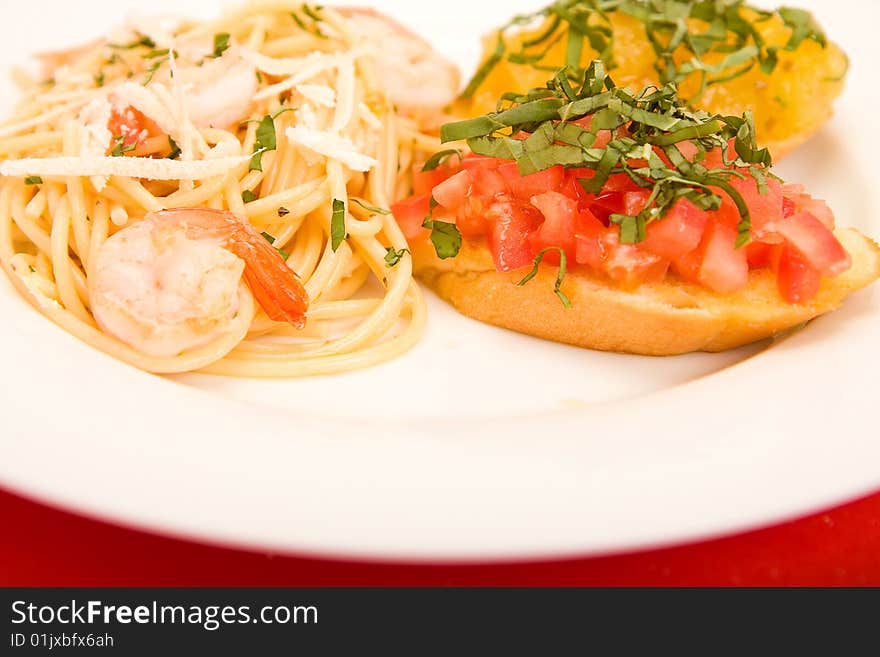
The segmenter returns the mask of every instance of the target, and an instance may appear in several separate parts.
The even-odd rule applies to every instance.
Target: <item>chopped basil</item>
[[[661,84],[680,83],[691,74],[699,75],[699,83],[693,95],[686,99],[690,104],[696,102],[709,87],[739,76],[757,66],[767,75],[777,67],[779,50],[794,51],[804,40],[813,40],[824,48],[828,41],[810,13],[800,9],[782,8],[774,12],[758,9],[741,0],[560,0],[534,13],[516,17],[499,29],[496,47],[479,68],[461,95],[465,98],[471,97],[496,66],[505,59],[517,64],[526,64],[544,70],[544,58],[558,41],[567,37],[565,63],[576,75],[583,72],[580,64],[585,41],[612,70],[618,63],[612,58],[615,45],[612,15],[622,13],[641,24],[654,51],[654,66]],[[771,18],[775,13],[791,33],[783,46],[768,46],[756,25]],[[518,51],[509,52],[505,36],[511,28],[530,25],[543,18],[547,26],[538,36],[522,42]],[[715,65],[707,63],[708,55],[720,55],[721,59]],[[706,27],[698,31],[694,21]]]
[[[30,273],[35,273],[37,272],[36,268],[32,265],[28,265],[28,266]]]
[[[241,195],[242,201],[245,203],[249,203],[257,199],[257,195],[253,191],[249,190],[244,190]]]
[[[325,39],[329,37],[321,30],[319,25],[323,20],[319,13],[324,8],[316,4],[314,7],[307,4],[303,4],[301,9],[305,15],[305,19],[296,12],[291,12],[290,15],[295,22],[302,30],[310,33],[320,38]]]
[[[123,50],[128,50],[143,47],[152,49],[156,49],[156,44],[150,37],[138,32],[134,32],[138,38],[134,41],[127,44],[108,44],[108,47],[112,49]]]
[[[114,157],[120,157],[129,152],[134,151],[137,147],[137,143],[125,144],[125,136],[120,135],[113,138],[113,146],[111,150],[110,155]]]
[[[225,51],[229,48],[230,34],[228,33],[219,33],[214,35],[212,57],[217,58],[221,57]]]
[[[105,83],[105,74],[103,70],[102,70],[94,76],[95,87],[103,87]]]
[[[434,154],[426,161],[421,170],[423,172],[428,172],[436,169],[452,156],[457,156],[461,161],[462,154],[459,149],[447,149]]]
[[[261,234],[269,243],[270,245],[274,245],[276,238],[272,235],[265,231],[261,232]],[[289,252],[283,249],[276,247],[276,250],[282,258],[286,261],[289,257]]]
[[[292,111],[292,108],[281,108],[272,114],[266,115],[259,121],[255,136],[254,153],[251,159],[249,167],[249,171],[262,171],[262,156],[265,152],[277,149],[277,138],[274,120],[281,114],[287,111]]]
[[[169,136],[168,138],[170,150],[170,154],[166,157],[169,159],[175,160],[179,158],[181,153],[181,150],[175,140]]]
[[[43,179],[39,176],[29,176],[25,178],[25,185],[34,185],[43,184]]]
[[[539,270],[539,266],[545,255],[549,251],[557,251],[559,254],[560,262],[557,276],[554,287],[554,292],[561,301],[566,309],[571,309],[572,305],[568,297],[561,289],[561,285],[565,277],[567,262],[565,251],[558,247],[547,247],[539,252],[533,261],[533,268],[526,276],[517,283],[518,286],[523,286],[536,276]]]
[[[143,83],[144,86],[147,86],[152,80],[155,74],[161,66],[164,61],[160,59],[157,59],[146,69],[147,75]]]
[[[338,199],[333,199],[332,204],[331,233],[331,247],[334,252],[338,249],[346,237],[345,219],[345,202]]]
[[[386,248],[385,264],[389,267],[393,267],[397,265],[405,254],[410,252],[408,248],[397,249],[392,246]]]
[[[447,222],[426,218],[422,226],[431,230],[430,239],[437,255],[441,259],[445,259],[454,257],[460,252],[462,241],[462,237],[460,231],[454,223]]]
[[[370,212],[383,215],[389,215],[391,214],[390,210],[385,209],[370,205],[361,199],[355,197],[351,197],[350,200]]]
[[[612,215],[611,220],[620,226],[620,242],[633,243],[644,240],[646,223],[662,218],[679,199],[685,198],[703,210],[718,210],[722,201],[717,189],[731,197],[740,215],[737,245],[748,243],[751,223],[749,208],[730,180],[752,176],[760,193],[766,193],[772,159],[768,151],[757,146],[753,117],[748,111],[742,117],[713,115],[688,109],[678,95],[675,83],[670,82],[661,88],[649,87],[638,93],[616,86],[601,61],[595,60],[578,79],[570,68],[561,69],[543,88],[533,90],[524,95],[505,94],[511,107],[485,116],[441,126],[441,142],[465,139],[475,154],[516,160],[520,173],[526,175],[557,166],[592,169],[593,175],[578,181],[589,194],[599,194],[612,175],[622,174],[650,193],[645,208],[636,215]],[[720,148],[725,166],[709,169],[703,163],[707,152]],[[697,151],[688,159],[677,146],[686,141]],[[595,146],[600,131],[611,135],[604,146]],[[588,128],[580,120],[589,118]]]

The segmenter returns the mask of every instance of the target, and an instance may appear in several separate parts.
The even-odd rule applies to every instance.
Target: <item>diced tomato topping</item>
[[[155,122],[150,119],[138,110],[131,106],[120,109],[113,105],[107,127],[112,136],[106,152],[110,155],[118,146],[124,155],[129,156],[137,155],[137,147],[145,141],[149,136],[159,136],[164,134]]]
[[[543,171],[523,176],[519,174],[518,165],[514,162],[508,162],[498,167],[498,173],[502,176],[510,191],[516,198],[522,201],[528,201],[534,196],[550,191],[558,191],[562,185],[565,177],[565,172],[562,166],[555,166]]]
[[[634,287],[642,283],[651,283],[663,280],[669,266],[669,261],[662,258],[643,249],[638,244],[619,244],[619,232],[614,228],[607,228],[603,238],[605,254],[605,273],[614,281],[626,287]]]
[[[529,242],[529,235],[541,224],[541,215],[535,208],[512,199],[497,200],[489,209],[492,231],[489,236],[489,245],[496,268],[503,272],[515,270],[530,265],[534,257],[533,250]]]
[[[487,235],[491,229],[487,211],[489,200],[472,196],[467,198],[463,204],[457,209],[455,223],[464,237],[473,238],[481,237]]]
[[[722,294],[729,294],[737,291],[746,285],[748,278],[748,264],[745,250],[735,248],[737,236],[737,230],[724,223],[715,221],[707,224],[700,248],[703,254],[699,272],[699,279],[702,284],[711,289]]]
[[[798,250],[808,263],[821,274],[827,276],[835,276],[847,270],[851,265],[851,258],[830,230],[821,222],[809,212],[801,211],[782,221],[778,225],[777,230],[787,241],[790,246]]]
[[[473,180],[470,173],[466,170],[462,170],[448,178],[433,188],[432,194],[437,203],[447,209],[454,210],[461,205],[464,201],[471,193],[473,186]]]
[[[657,255],[670,260],[674,260],[695,249],[699,246],[707,219],[707,215],[688,200],[682,198],[677,201],[663,218],[650,222],[646,226],[646,237],[642,245],[646,250]]]
[[[780,294],[788,303],[799,304],[806,303],[814,297],[819,289],[821,281],[821,274],[808,263],[798,250],[790,246],[782,246],[777,268],[777,283]]]
[[[483,171],[496,169],[501,165],[507,162],[506,160],[485,156],[470,154],[461,161],[461,167],[469,171],[475,175]]]
[[[419,196],[423,195],[430,194],[433,189],[456,172],[459,168],[450,166],[447,162],[434,169],[429,171],[422,171],[420,168],[414,171],[413,178],[413,188],[414,194]]]
[[[778,262],[781,245],[768,243],[759,241],[753,241],[745,246],[747,260],[751,269],[768,268],[775,269]]]
[[[663,280],[670,267],[680,278],[727,295],[747,285],[749,269],[766,268],[776,272],[781,295],[791,303],[805,303],[815,294],[822,276],[835,276],[850,267],[850,258],[832,232],[835,219],[825,203],[809,196],[799,185],[784,185],[768,177],[766,194],[761,192],[755,180],[742,169],[745,178],[730,176],[730,183],[747,204],[752,219],[751,241],[743,247],[736,247],[741,216],[731,196],[716,189],[722,200],[718,211],[704,211],[685,198],[678,199],[661,218],[646,222],[644,241],[634,244],[620,244],[618,225],[610,221],[611,214],[637,215],[645,208],[652,194],[625,174],[611,175],[598,194],[587,193],[580,181],[594,178],[593,169],[564,169],[561,165],[522,177],[515,161],[467,154],[460,162],[450,160],[431,172],[416,172],[414,180],[416,195],[393,205],[392,210],[408,239],[423,239],[429,232],[420,226],[429,212],[431,194],[438,204],[433,213],[436,220],[454,222],[465,239],[486,239],[497,270],[509,271],[529,266],[539,252],[547,248],[546,263],[559,262],[557,248],[566,253],[571,267],[585,267],[621,285],[631,286]],[[709,152],[701,164],[710,168],[724,167],[720,149]],[[698,149],[687,142],[678,145],[683,154],[691,159]]]
[[[802,210],[810,213],[824,225],[832,231],[835,225],[835,221],[833,213],[825,201],[811,197],[805,190],[803,186],[798,184],[785,184],[782,189],[785,210],[784,217],[792,216],[797,210]]]
[[[531,199],[531,204],[540,211],[544,221],[533,235],[532,243],[536,252],[548,247],[560,247],[571,257],[575,257],[575,234],[576,220],[578,213],[577,201],[558,192],[549,191],[542,194],[535,195]]]
[[[407,198],[391,205],[391,211],[407,240],[414,240],[429,234],[428,230],[421,226],[430,211],[430,193]]]
[[[575,259],[578,264],[587,265],[599,273],[603,270],[605,257],[605,247],[602,240],[607,228],[590,211],[583,211],[578,214],[575,236]]]

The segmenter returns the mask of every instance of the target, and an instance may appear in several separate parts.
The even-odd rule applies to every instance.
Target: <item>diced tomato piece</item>
[[[391,205],[391,211],[407,240],[413,240],[428,235],[429,231],[421,226],[430,211],[430,194],[425,194],[408,198]]]
[[[683,280],[700,285],[700,272],[702,261],[702,250],[698,248],[674,260],[672,264],[672,268]]]
[[[777,268],[777,285],[780,293],[787,302],[795,304],[805,303],[812,299],[818,292],[821,281],[821,274],[808,263],[798,250],[790,246],[782,246]]]
[[[625,213],[624,194],[621,192],[606,192],[592,198],[589,208],[590,212],[606,225],[609,223],[609,218],[611,214],[621,214]]]
[[[699,279],[702,284],[721,294],[729,294],[735,292],[745,286],[748,280],[748,263],[745,249],[736,249],[737,229],[720,222],[710,222],[706,227],[701,245],[703,256],[700,268]]]
[[[637,244],[619,244],[619,230],[615,225],[606,229],[603,241],[605,252],[605,271],[612,280],[625,287],[633,287],[641,284],[662,281],[666,274],[669,265],[669,261],[644,250]]]
[[[473,180],[470,173],[466,170],[462,170],[442,182],[433,188],[431,194],[438,204],[448,209],[453,210],[460,206],[471,192],[473,187]]]
[[[750,269],[767,268],[775,269],[778,263],[781,245],[754,240],[745,246],[746,254]]]
[[[493,226],[489,239],[490,250],[497,270],[502,272],[515,270],[531,264],[534,254],[528,238],[541,221],[541,215],[536,209],[513,199],[505,199],[494,202],[489,209],[489,213]]]
[[[430,194],[434,187],[435,187],[458,171],[458,167],[453,167],[446,163],[430,171],[415,170],[413,176],[413,190],[415,195],[421,195]]]
[[[646,190],[640,189],[638,190],[623,192],[623,199],[624,213],[631,216],[635,216],[645,209],[650,193]]]
[[[533,196],[550,191],[559,191],[565,177],[565,172],[562,166],[558,165],[542,171],[524,176],[520,175],[517,163],[509,162],[498,167],[498,172],[504,179],[511,192],[518,200],[529,201]]]
[[[532,197],[531,204],[539,210],[543,216],[544,220],[534,237],[533,245],[539,250],[548,247],[559,247],[572,257],[575,255],[575,244],[574,240],[576,219],[578,214],[578,209],[576,201],[555,191],[550,191]]]
[[[695,249],[699,246],[707,219],[707,214],[686,199],[682,198],[674,204],[663,218],[646,224],[646,237],[641,246],[647,250],[657,255],[670,260],[674,260]]]
[[[577,200],[581,209],[586,209],[595,197],[587,193],[580,181],[581,179],[589,180],[594,176],[594,172],[589,169],[580,168],[566,170],[562,184],[560,186],[559,191],[572,198]]]
[[[507,161],[502,159],[473,154],[469,154],[462,159],[461,167],[469,172],[476,173],[485,170],[494,170]]]
[[[577,216],[575,238],[575,259],[578,264],[585,264],[597,271],[602,271],[604,267],[605,248],[602,239],[607,228],[589,211],[583,211]]]
[[[474,192],[486,197],[492,197],[498,194],[507,193],[508,187],[502,175],[497,170],[491,169],[483,169],[485,170],[471,172],[474,182]]]
[[[835,218],[833,213],[825,201],[814,198],[806,192],[802,184],[787,184],[782,187],[784,197],[785,217],[791,216],[799,210],[807,211],[815,217],[828,228],[833,230],[835,223]]]
[[[849,255],[831,231],[821,222],[810,213],[801,211],[786,219],[778,224],[777,230],[791,246],[798,250],[808,263],[822,275],[835,276],[850,268],[852,263]]]
[[[157,124],[131,105],[121,109],[114,104],[111,111],[107,126],[112,136],[107,148],[108,155],[119,147],[125,156],[133,156],[138,155],[137,148],[150,136],[158,136],[163,134]]]
[[[487,205],[482,198],[472,196],[467,198],[461,206],[457,209],[455,223],[464,237],[482,237],[489,233],[491,229],[490,223],[487,217]]]
[[[605,193],[615,191],[623,192],[630,191],[638,191],[642,189],[631,180],[628,175],[622,173],[611,175],[608,179],[602,189],[602,193]]]
[[[781,184],[773,178],[767,178],[767,192],[762,194],[758,189],[756,181],[750,175],[743,179],[732,177],[730,181],[731,186],[739,192],[749,209],[751,218],[752,232],[760,237],[766,227],[770,229],[783,218],[783,197]]]

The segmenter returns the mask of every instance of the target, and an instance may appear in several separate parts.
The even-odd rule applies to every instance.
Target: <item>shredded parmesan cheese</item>
[[[354,143],[348,137],[299,125],[286,128],[285,134],[291,142],[323,156],[340,161],[352,170],[364,172],[368,171],[377,163],[375,159],[358,151]]]
[[[25,158],[14,160],[7,160],[0,163],[0,175],[13,176],[41,175],[52,176],[117,176],[155,180],[200,180],[225,174],[228,170],[248,161],[251,155],[191,161],[183,161],[134,157],[76,157],[68,156],[44,158]]]

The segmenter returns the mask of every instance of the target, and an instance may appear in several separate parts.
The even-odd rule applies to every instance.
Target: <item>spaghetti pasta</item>
[[[280,377],[335,373],[378,363],[404,352],[418,340],[425,324],[425,307],[408,254],[389,266],[386,254],[406,250],[406,241],[392,216],[381,211],[407,188],[410,164],[440,146],[424,119],[439,107],[400,97],[383,82],[394,63],[377,43],[391,36],[407,40],[400,63],[401,72],[411,64],[405,56],[418,43],[429,66],[444,67],[451,100],[456,90],[455,70],[425,44],[392,22],[367,11],[318,8],[286,0],[260,0],[208,22],[183,21],[124,27],[97,43],[44,58],[46,80],[29,82],[12,116],[0,128],[0,263],[18,290],[41,312],[78,338],[127,363],[155,373],[197,371],[234,376]],[[118,235],[161,210],[195,207],[232,212],[271,242],[299,278],[310,301],[305,329],[271,319],[245,289],[221,331],[172,356],[152,354],[96,316],[95,282]],[[345,236],[337,243],[339,210],[341,204]],[[384,33],[376,35],[376,21],[384,21]]]

